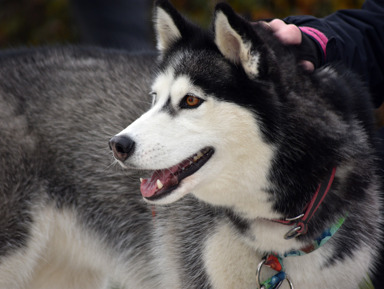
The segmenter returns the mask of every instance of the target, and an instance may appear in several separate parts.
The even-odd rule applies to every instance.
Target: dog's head
[[[234,12],[227,4],[220,4],[216,6],[213,23],[213,31],[206,31],[191,23],[182,16],[166,1],[156,1],[154,14],[157,47],[160,52],[160,68],[152,87],[153,104],[151,109],[113,138],[110,143],[116,157],[124,166],[141,170],[150,170],[154,171],[151,177],[142,180],[141,187],[142,196],[148,201],[159,204],[171,203],[190,193],[207,202],[216,205],[249,207],[253,211],[272,211],[266,207],[268,197],[265,191],[268,186],[268,173],[274,153],[273,140],[278,134],[279,113],[277,95],[275,82],[281,83],[280,68],[284,63],[277,59],[275,46],[279,46],[268,30],[261,24],[253,26]]]

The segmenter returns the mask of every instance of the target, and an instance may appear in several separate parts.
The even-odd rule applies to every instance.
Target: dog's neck
[[[310,221],[315,214],[317,210],[325,199],[332,185],[336,171],[334,167],[329,173],[326,179],[319,185],[310,202],[306,205],[301,214],[296,217],[280,219],[266,218],[258,218],[252,221],[245,217],[244,219],[235,213],[226,213],[237,229],[245,236],[246,242],[259,251],[266,252],[276,252],[281,255],[283,255],[292,250],[301,250],[306,247],[312,247],[314,241],[318,240],[322,234],[321,231],[311,239],[305,236],[310,226]],[[336,225],[340,223],[339,219],[335,224],[331,224],[328,228],[324,228],[324,232],[328,232],[331,227],[333,232]]]
[[[287,239],[295,238],[299,236],[307,233],[308,229],[308,225],[315,213],[326,197],[330,189],[334,179],[336,171],[336,168],[333,168],[329,173],[326,179],[319,185],[310,202],[306,206],[305,210],[299,215],[291,218],[279,219],[275,219],[271,221],[290,226],[294,226],[285,234],[284,238]]]

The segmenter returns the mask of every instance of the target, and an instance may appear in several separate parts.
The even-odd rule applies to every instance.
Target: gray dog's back
[[[154,69],[154,54],[135,55],[78,48],[55,49],[23,50],[12,52],[4,52],[0,61],[0,266],[7,268],[7,263],[17,251],[22,251],[32,243],[34,226],[37,212],[48,206],[58,210],[75,212],[76,218],[81,227],[86,227],[97,234],[118,251],[125,247],[131,247],[124,254],[135,252],[134,243],[144,249],[147,243],[120,237],[134,230],[137,237],[148,236],[148,226],[152,224],[151,213],[148,207],[142,200],[139,191],[139,180],[129,172],[125,172],[115,165],[108,147],[109,138],[139,116],[150,104],[148,93],[150,88],[151,75]],[[0,286],[12,286],[5,280],[0,280]],[[23,268],[18,272],[13,272],[23,280]],[[142,256],[140,260],[147,258]]]

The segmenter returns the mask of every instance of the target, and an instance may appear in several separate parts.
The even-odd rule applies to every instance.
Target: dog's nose
[[[115,158],[123,162],[133,153],[135,147],[135,143],[131,138],[124,136],[115,136],[110,139],[109,144],[110,149],[112,150]]]

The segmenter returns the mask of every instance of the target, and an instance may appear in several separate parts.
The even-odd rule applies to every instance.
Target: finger
[[[296,26],[292,24],[288,24],[290,25],[286,25],[279,30],[274,33],[277,38],[284,44],[289,45],[298,45],[302,42],[302,37],[300,29]]]
[[[301,66],[305,69],[304,70],[308,71],[312,72],[310,71],[314,71],[315,68],[313,63],[309,61],[303,60],[304,61],[300,61],[299,64]]]
[[[299,28],[295,25],[291,24],[287,24],[283,21],[280,19],[274,19],[268,23],[275,36],[284,44],[287,45],[298,45],[301,43],[302,39],[301,32]]]
[[[270,22],[262,21],[257,22],[260,23],[267,29],[270,30],[272,30],[272,28],[270,24],[268,23]],[[253,25],[257,23],[253,22],[251,24]]]
[[[284,28],[287,24],[283,21],[280,19],[276,19],[278,18],[271,20],[269,23],[269,25],[274,32],[278,31]]]

